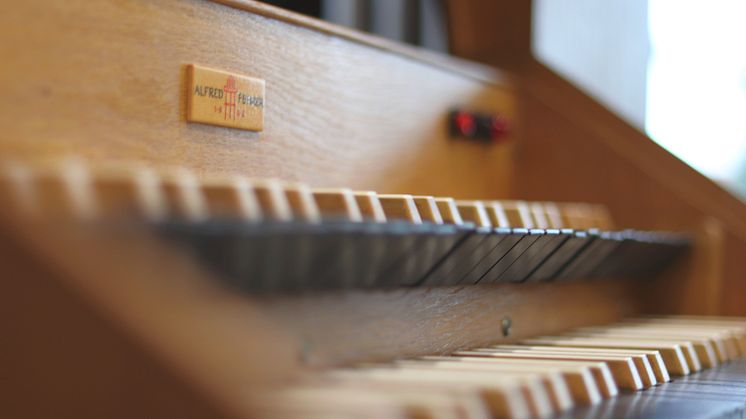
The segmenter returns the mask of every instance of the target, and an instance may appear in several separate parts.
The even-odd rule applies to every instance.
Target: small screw
[[[300,357],[301,363],[305,364],[309,364],[311,362],[312,354],[314,346],[312,342],[307,338],[303,338],[301,342],[301,346]]]
[[[512,325],[512,321],[510,317],[508,316],[507,316],[502,319],[501,323],[502,331],[503,336],[506,337],[510,335]]]

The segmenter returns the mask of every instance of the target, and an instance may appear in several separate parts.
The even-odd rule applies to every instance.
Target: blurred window
[[[649,20],[652,48],[649,73],[646,130],[657,142],[693,167],[741,196],[746,198],[746,2],[739,0],[649,0]]]

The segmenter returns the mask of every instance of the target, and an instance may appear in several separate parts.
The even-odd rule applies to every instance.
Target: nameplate
[[[194,65],[189,65],[187,69],[188,88],[187,97],[187,121],[255,131],[262,131],[264,121],[265,81],[263,80]]]

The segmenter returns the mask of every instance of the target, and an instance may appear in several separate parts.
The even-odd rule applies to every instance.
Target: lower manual
[[[319,372],[250,398],[257,415],[269,417],[396,417],[419,418],[524,418],[553,416],[587,418],[682,418],[743,417],[746,405],[746,320],[720,317],[641,317],[602,327],[581,328],[560,336],[543,336],[510,345],[496,345],[457,352],[446,356],[428,356]]]

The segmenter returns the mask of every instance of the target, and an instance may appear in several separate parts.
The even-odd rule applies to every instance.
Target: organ
[[[10,5],[2,20],[4,63],[0,120],[3,126],[0,224],[2,259],[3,416],[10,417],[254,417],[389,417],[582,416],[711,415],[743,412],[741,379],[746,325],[744,315],[740,256],[744,248],[743,204],[684,165],[544,67],[504,43],[496,68],[432,54],[246,0],[67,3],[34,0]],[[209,98],[220,124],[189,122],[191,65],[214,69],[229,77],[264,80],[264,97],[224,108],[227,97]],[[455,109],[479,118],[484,136],[454,135]],[[224,121],[241,117],[237,109],[261,111],[263,123],[245,130]],[[483,15],[465,6],[452,14],[479,20]],[[513,6],[517,20],[525,15],[524,6]],[[480,39],[513,39],[498,32]],[[457,53],[462,35],[452,31]]]

